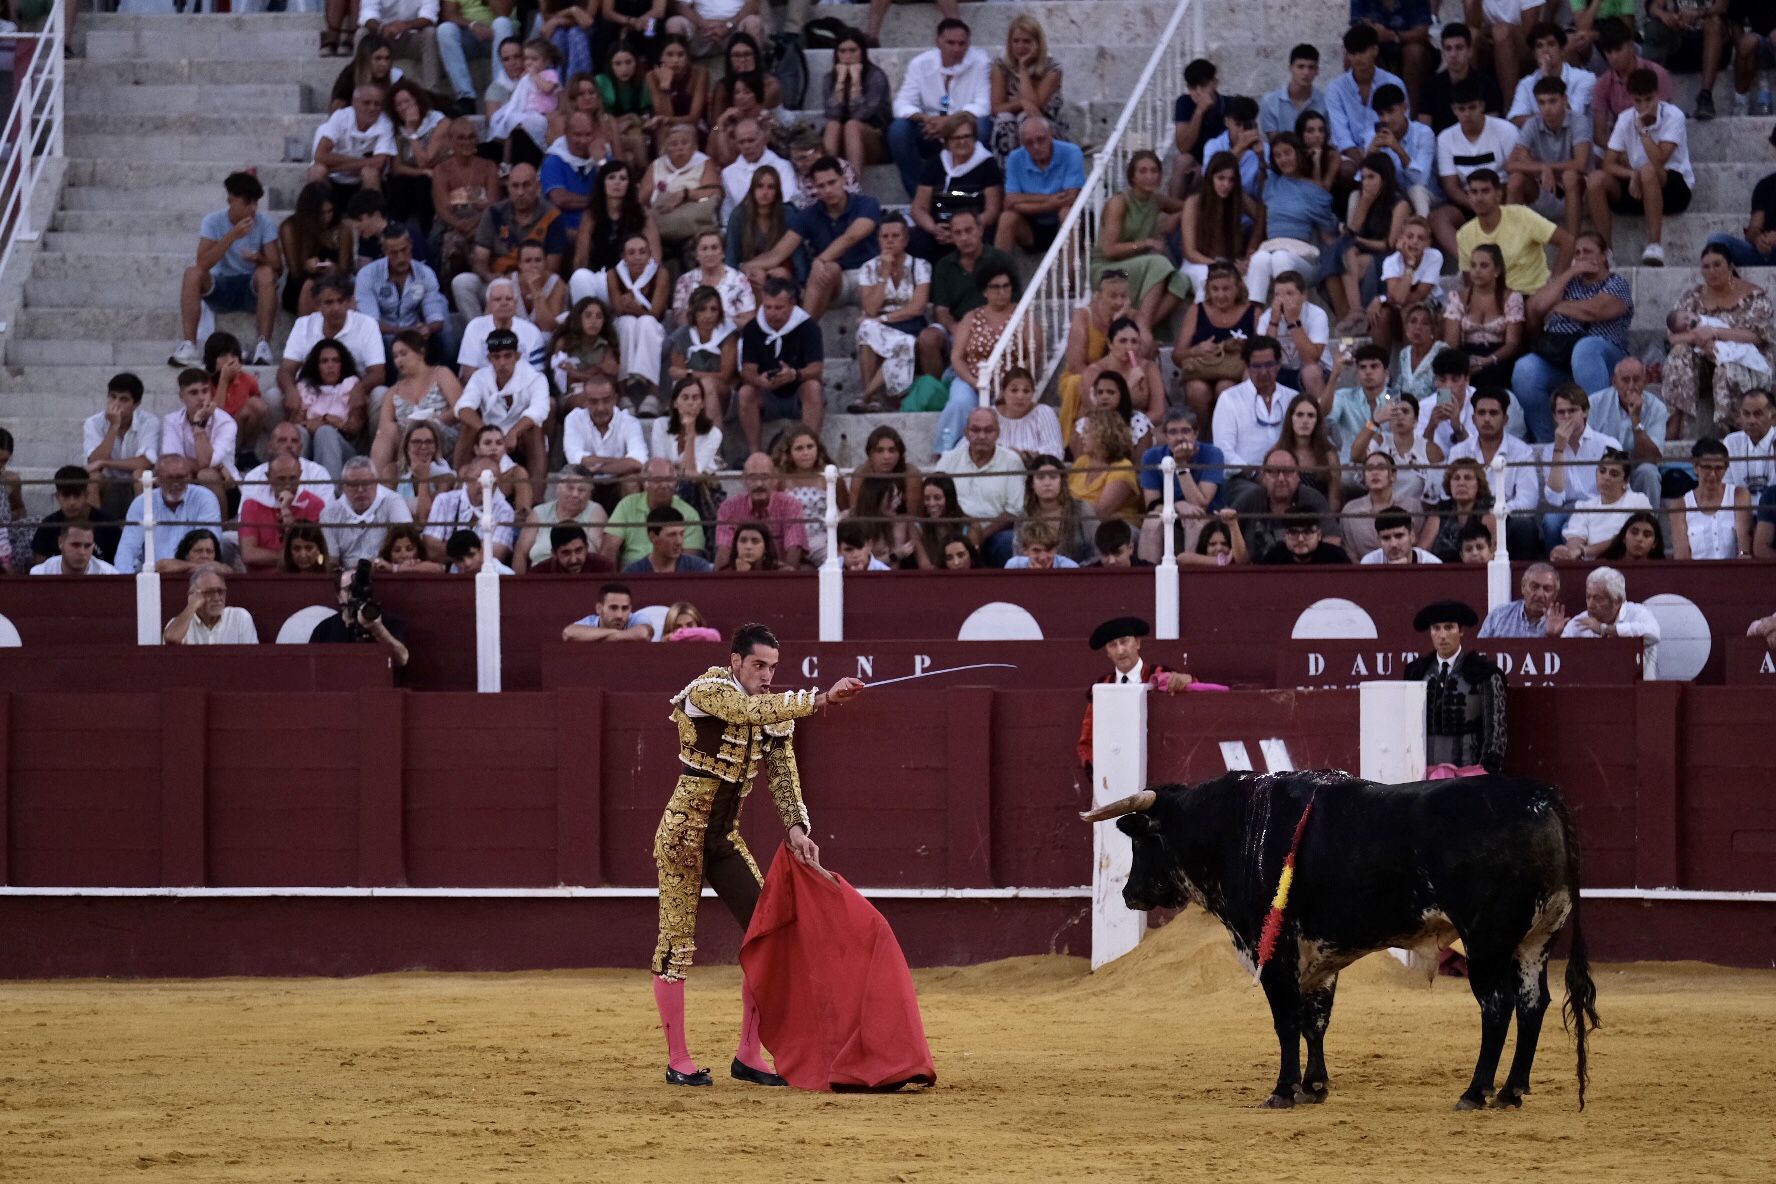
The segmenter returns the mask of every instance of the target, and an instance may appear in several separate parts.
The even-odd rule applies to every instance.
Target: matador
[[[830,703],[843,703],[864,689],[860,679],[842,678],[828,691],[770,691],[780,654],[776,636],[762,624],[746,624],[734,633],[728,667],[712,666],[672,698],[672,718],[678,729],[681,772],[656,834],[654,852],[659,875],[659,934],[653,961],[655,997],[669,1053],[666,1081],[672,1085],[709,1086],[712,1076],[690,1057],[684,1023],[684,979],[694,957],[697,911],[702,884],[707,881],[744,930],[750,923],[763,880],[738,828],[739,812],[762,761],[773,798],[787,833],[786,844],[793,856],[818,867],[819,852],[810,835],[793,745],[795,722]],[[730,1073],[735,1079],[777,1087],[786,1083],[766,1065],[758,1034],[758,1010],[748,985],[743,985],[743,1026]]]

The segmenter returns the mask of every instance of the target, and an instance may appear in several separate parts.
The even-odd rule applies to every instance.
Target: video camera
[[[357,564],[349,586],[346,617],[355,640],[368,636],[367,627],[382,618],[382,611],[373,594],[373,567],[370,560],[362,559]]]

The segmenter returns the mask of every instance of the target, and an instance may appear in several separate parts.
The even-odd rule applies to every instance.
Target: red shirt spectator
[[[318,523],[326,503],[320,495],[300,486],[301,470],[299,462],[292,456],[278,456],[266,467],[272,504],[247,498],[241,502],[239,540],[242,558],[248,567],[275,566],[281,557],[285,520],[278,505],[288,505],[291,521]]]
[[[770,532],[784,567],[797,567],[809,548],[802,504],[793,496],[776,488],[777,477],[771,458],[756,452],[743,465],[744,495],[724,500],[717,513],[716,566],[723,566],[738,527],[749,522],[763,523]]]

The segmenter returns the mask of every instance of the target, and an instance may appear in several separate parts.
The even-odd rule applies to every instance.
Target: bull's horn
[[[1128,814],[1138,812],[1145,812],[1153,806],[1156,800],[1156,792],[1151,790],[1142,790],[1132,795],[1081,814],[1082,820],[1093,823],[1109,820]]]

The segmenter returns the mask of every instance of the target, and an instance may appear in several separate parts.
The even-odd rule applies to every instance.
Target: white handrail
[[[1095,163],[1080,194],[1062,222],[1052,245],[1039,263],[1006,328],[980,372],[980,406],[992,407],[1003,372],[1015,365],[1031,369],[1040,395],[1064,358],[1072,313],[1090,294],[1090,269],[1103,207],[1122,184],[1128,158],[1136,151],[1153,150],[1163,157],[1170,140],[1175,89],[1181,88],[1184,66],[1201,37],[1200,21],[1193,21],[1186,35],[1185,18],[1193,11],[1193,0],[1179,0],[1111,133],[1095,155]]]
[[[0,40],[35,42],[21,75],[14,79],[13,105],[0,131],[0,278],[4,277],[18,243],[34,242],[38,236],[33,225],[32,196],[46,161],[64,154],[64,57],[66,14],[63,0],[56,0],[40,33],[13,33]],[[9,327],[0,320],[0,333]]]

